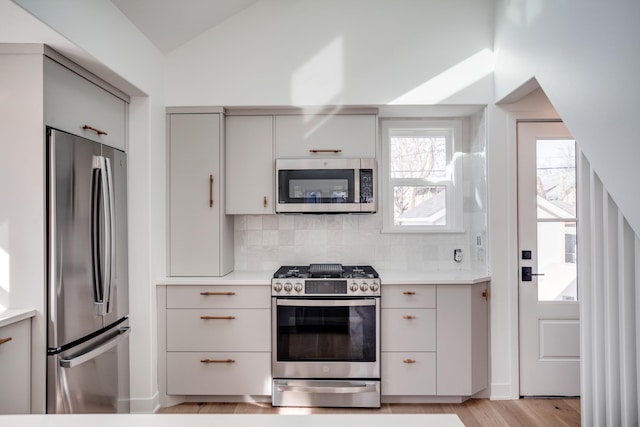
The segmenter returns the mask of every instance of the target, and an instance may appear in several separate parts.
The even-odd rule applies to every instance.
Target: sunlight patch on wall
[[[292,105],[333,105],[344,90],[344,44],[342,36],[334,39],[293,73],[291,80],[291,87]]]
[[[401,96],[391,101],[389,104],[435,104],[459,92],[463,89],[482,79],[494,71],[495,55],[490,49],[486,48],[443,72]]]

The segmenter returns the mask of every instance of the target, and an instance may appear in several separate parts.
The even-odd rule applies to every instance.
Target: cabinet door
[[[334,156],[370,158],[375,158],[376,130],[376,115],[277,115],[275,126],[276,158],[301,158],[313,156],[325,157]],[[320,153],[314,154],[309,150],[342,150],[337,153]]]
[[[31,335],[30,318],[0,328],[0,380],[0,414],[30,414],[31,386]]]
[[[219,205],[220,199],[220,114],[170,114],[168,118],[169,130],[170,181],[169,210],[170,233],[169,250],[170,263],[169,276],[217,276],[221,274],[220,213]]]
[[[226,120],[226,149],[227,169],[226,198],[227,202],[226,209],[226,214],[274,214],[274,173],[273,146],[273,116],[228,116]]]

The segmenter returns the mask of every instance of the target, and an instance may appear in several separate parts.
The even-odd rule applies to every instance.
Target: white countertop
[[[8,325],[28,318],[32,317],[36,315],[36,311],[31,309],[6,309],[4,310],[0,310],[0,327]],[[1,422],[0,426],[2,426]]]
[[[454,271],[414,271],[392,270],[378,270],[383,285],[435,284],[460,284],[464,285],[481,283],[490,281],[490,277],[486,272],[458,270]],[[160,286],[167,285],[269,285],[274,271],[233,271],[225,276],[219,277],[168,277],[157,280],[156,284]]]
[[[111,427],[115,426],[124,427],[132,426],[139,427],[173,427],[177,426],[194,427],[315,427],[358,427],[362,426],[375,427],[399,426],[406,427],[465,427],[456,414],[325,414],[303,415],[247,414],[77,414],[75,415],[10,415],[0,416],[0,426],[5,427]]]

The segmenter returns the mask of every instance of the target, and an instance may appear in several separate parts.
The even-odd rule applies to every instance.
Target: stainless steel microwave
[[[310,159],[276,159],[276,188],[277,194],[276,213],[376,213],[377,201],[377,176],[375,159],[345,158],[312,158]]]

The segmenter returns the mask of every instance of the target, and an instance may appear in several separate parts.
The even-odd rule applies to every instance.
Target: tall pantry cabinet
[[[224,117],[222,109],[202,108],[167,108],[168,168],[169,185],[168,276],[222,276],[233,270],[233,217],[225,215],[224,126]]]

